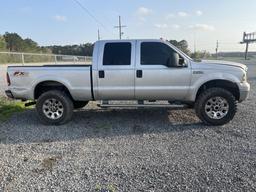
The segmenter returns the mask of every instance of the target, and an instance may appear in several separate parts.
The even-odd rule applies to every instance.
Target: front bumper
[[[249,97],[250,88],[250,84],[247,82],[242,82],[244,83],[240,83],[239,87],[240,91],[240,95],[239,102],[241,102],[245,100]]]
[[[14,97],[11,91],[10,90],[6,90],[5,93],[8,98],[12,98],[13,100]]]

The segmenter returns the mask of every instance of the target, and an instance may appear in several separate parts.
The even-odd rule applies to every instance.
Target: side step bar
[[[136,107],[143,108],[184,108],[184,105],[179,105],[163,104],[98,104],[98,107],[107,108],[123,107],[124,108],[138,108]]]

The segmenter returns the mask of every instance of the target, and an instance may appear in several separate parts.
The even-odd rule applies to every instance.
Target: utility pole
[[[196,42],[194,38],[194,53],[196,53]]]
[[[99,28],[98,30],[98,40],[100,40],[101,39],[100,34]]]
[[[249,42],[246,42],[246,46],[245,55],[245,60],[247,60],[248,56]]]
[[[218,59],[218,53],[219,45],[219,41],[217,39],[216,46],[216,59]]]
[[[119,30],[119,39],[122,39],[122,35],[125,33],[122,32],[122,28],[128,27],[126,26],[121,24],[121,16],[119,16],[119,25],[118,26],[114,26],[114,28],[118,28]]]
[[[197,49],[196,46],[196,31],[194,30],[193,38],[194,40],[194,54],[195,54],[197,50],[195,49]]]

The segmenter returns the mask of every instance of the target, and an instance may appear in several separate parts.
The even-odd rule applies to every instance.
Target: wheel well
[[[199,89],[197,93],[196,98],[196,100],[198,96],[204,91],[210,88],[216,87],[225,89],[229,91],[233,94],[237,101],[238,99],[239,101],[240,96],[239,87],[238,88],[237,84],[227,80],[211,80],[213,81],[209,81],[203,84]]]
[[[34,98],[35,100],[39,98],[40,96],[41,95],[46,92],[52,90],[58,90],[63,91],[68,95],[69,95],[72,100],[73,100],[73,99],[69,91],[66,86],[61,83],[60,83],[56,81],[45,81],[40,83],[35,87],[34,92]]]

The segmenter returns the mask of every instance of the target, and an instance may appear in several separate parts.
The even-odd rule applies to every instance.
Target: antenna
[[[98,40],[100,40],[101,39],[100,34],[100,30],[98,28]]]

